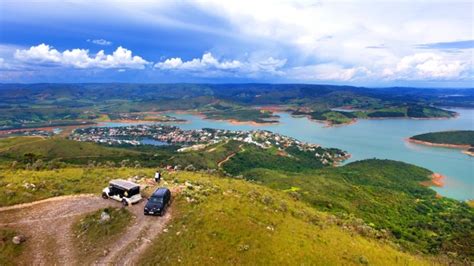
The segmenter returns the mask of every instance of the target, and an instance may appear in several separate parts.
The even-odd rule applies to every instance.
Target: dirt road
[[[0,208],[0,228],[11,228],[25,235],[28,240],[24,243],[25,248],[20,257],[12,263],[26,265],[81,265],[80,258],[77,258],[74,246],[74,236],[71,227],[78,217],[105,207],[121,207],[121,203],[111,200],[105,200],[95,195],[77,195],[54,198],[32,203]],[[96,264],[135,264],[141,254],[151,242],[162,230],[171,217],[171,208],[164,217],[144,217],[143,212],[144,200],[138,204],[127,207],[137,217],[136,222],[128,228],[118,241],[105,248],[110,251],[105,257],[97,258]]]
[[[217,164],[219,168],[222,168],[222,165],[227,162],[238,153],[236,152],[229,154],[227,157],[222,160],[217,163],[219,164]],[[243,152],[246,150],[243,148],[243,144],[239,145],[239,147],[240,151],[238,152]]]

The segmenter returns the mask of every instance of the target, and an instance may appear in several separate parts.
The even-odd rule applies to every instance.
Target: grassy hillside
[[[308,203],[317,209],[330,212],[341,216],[354,215],[365,220],[376,228],[389,230],[401,245],[412,250],[419,250],[430,253],[446,252],[454,252],[458,255],[466,257],[474,257],[474,210],[464,203],[444,198],[437,198],[434,191],[420,185],[420,182],[428,180],[428,176],[431,172],[422,168],[399,162],[380,160],[366,160],[349,164],[342,167],[307,171],[302,173],[286,172],[264,169],[254,169],[242,173],[246,178],[257,181],[272,188],[285,191],[291,195]]]
[[[148,265],[171,265],[179,263],[186,265],[198,263],[202,265],[258,265],[281,264],[346,265],[371,264],[386,265],[395,264],[416,265],[431,264],[424,259],[400,252],[388,242],[370,237],[362,237],[353,225],[358,222],[347,220],[341,220],[316,211],[305,204],[294,199],[284,193],[240,180],[225,179],[206,175],[181,172],[175,175],[175,182],[183,183],[187,181],[187,187],[174,202],[173,220],[166,230],[145,253],[140,263]]]
[[[190,259],[221,263],[287,263],[294,259],[299,262],[317,261],[354,264],[367,261],[377,264],[407,263],[417,261],[413,257],[402,254],[388,243],[394,240],[414,252],[422,251],[436,253],[449,251],[461,257],[472,254],[472,209],[458,202],[445,199],[436,199],[432,191],[422,187],[412,190],[419,180],[425,180],[426,170],[394,163],[388,171],[398,170],[399,174],[388,177],[375,162],[362,162],[339,168],[334,173],[330,169],[311,172],[286,174],[262,169],[249,170],[247,175],[260,176],[259,181],[268,188],[246,181],[195,172],[164,173],[165,180],[176,185],[185,183],[186,188],[174,204],[176,212],[173,224],[144,259],[147,264],[161,260],[166,264]],[[98,193],[113,178],[128,178],[136,175],[152,177],[154,168],[72,168],[68,167],[49,171],[15,170],[3,171],[0,176],[0,201],[2,206],[32,201],[65,194]],[[373,169],[366,169],[373,163]],[[381,243],[376,238],[384,239]],[[416,179],[409,178],[413,174]],[[271,241],[276,244],[267,245]],[[434,249],[426,251],[430,247]]]
[[[469,145],[474,146],[474,130],[460,130],[456,131],[435,132],[422,134],[411,137],[411,139],[428,142],[436,144],[442,144],[465,145]]]
[[[142,149],[127,147],[111,147],[88,142],[81,142],[55,137],[51,138],[35,137],[14,137],[0,139],[0,167],[8,168],[14,163],[16,167],[38,169],[52,169],[64,166],[64,163],[79,165],[86,165],[92,162],[98,164],[133,166],[139,164],[142,166],[155,166],[160,164],[163,160],[171,157],[173,151],[166,148],[161,149],[145,147]]]
[[[59,138],[45,138],[35,137],[27,138],[18,137],[14,138],[0,139],[0,147],[2,147],[1,155],[16,158],[21,158],[24,154],[31,153],[41,158],[52,159],[64,158],[97,157],[130,156],[136,155],[136,152],[120,149],[105,147],[92,143],[84,142],[80,142]]]
[[[105,168],[101,167],[89,168],[77,168],[69,167],[60,169],[39,171],[31,170],[5,170],[0,173],[0,206],[6,206],[21,203],[29,202],[56,196],[84,193],[100,193],[104,187],[106,187],[109,180],[116,178],[128,178],[137,175],[146,175],[151,177],[153,173],[153,169],[148,169],[144,170],[132,168]]]

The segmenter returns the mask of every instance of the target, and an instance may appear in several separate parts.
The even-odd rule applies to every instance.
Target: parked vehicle
[[[148,200],[148,201],[144,208],[144,214],[147,215],[157,215],[161,216],[163,215],[170,204],[171,200],[171,193],[169,189],[167,188],[162,187],[157,189]]]
[[[142,199],[140,192],[140,186],[137,184],[126,180],[116,179],[109,182],[109,186],[103,189],[102,196],[105,200],[109,198],[122,202],[123,205],[126,206],[137,203]]]

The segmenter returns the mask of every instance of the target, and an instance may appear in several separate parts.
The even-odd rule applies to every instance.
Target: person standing
[[[161,173],[158,171],[156,171],[155,174],[154,179],[155,177],[155,182],[159,183],[161,179]]]

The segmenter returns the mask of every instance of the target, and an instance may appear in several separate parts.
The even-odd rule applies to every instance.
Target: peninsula
[[[416,135],[408,139],[408,141],[419,144],[433,146],[452,148],[462,149],[465,154],[472,156],[474,156],[474,131],[470,130],[456,130],[458,131],[453,131],[435,132]]]

